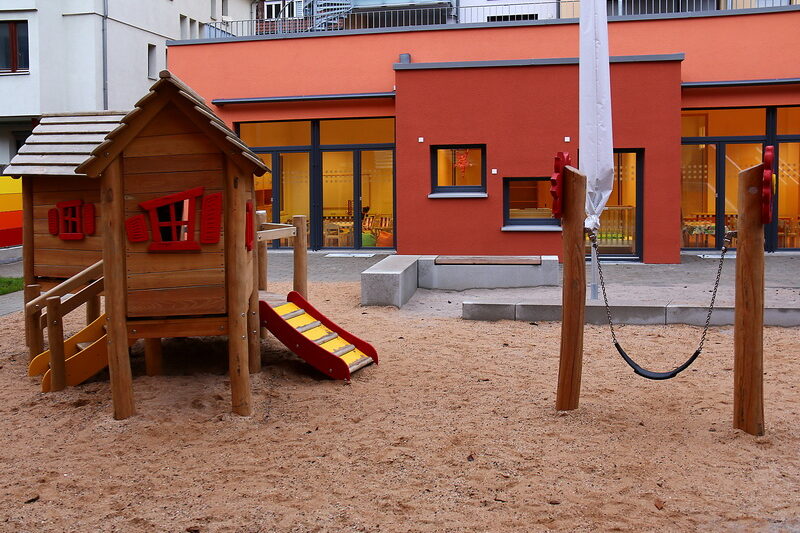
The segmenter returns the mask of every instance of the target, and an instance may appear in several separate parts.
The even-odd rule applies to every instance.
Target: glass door
[[[360,204],[358,212],[361,216],[361,246],[367,248],[375,247],[386,248],[391,248],[395,247],[394,230],[395,226],[394,211],[394,150],[362,150],[360,154]]]
[[[273,218],[282,223],[292,224],[292,215],[307,215],[307,241],[310,247],[312,244],[308,234],[311,223],[310,194],[310,154],[306,152],[289,153],[277,153],[273,159],[273,174],[279,175],[279,186],[276,203],[273,208]],[[292,246],[292,239],[280,239],[279,246]]]
[[[717,144],[698,144],[696,145],[682,145],[681,150],[681,179],[682,195],[681,202],[682,248],[713,248],[717,246],[716,232],[717,196]]]
[[[356,203],[354,199],[354,151],[327,151],[322,153],[322,180],[321,197],[322,211],[321,215],[322,237],[322,248],[354,248],[354,231]]]
[[[800,248],[800,142],[790,142],[778,144],[777,191],[777,248]]]

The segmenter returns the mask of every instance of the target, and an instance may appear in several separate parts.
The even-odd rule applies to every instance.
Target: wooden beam
[[[257,262],[258,266],[257,270],[258,290],[267,290],[268,282],[268,261],[267,242],[261,239],[259,234],[257,245]],[[266,211],[256,211],[257,223],[256,227],[259,231],[263,229],[263,225],[267,223],[267,215]]]
[[[293,289],[306,299],[308,298],[307,275],[307,217],[304,215],[294,215],[291,222],[296,229],[293,246]]]
[[[162,374],[163,366],[163,359],[161,338],[146,338],[144,341],[146,374],[149,376],[156,376]]]
[[[63,296],[80,287],[84,286],[88,281],[100,279],[104,276],[104,271],[103,260],[100,260],[57,285],[43,294],[33,299],[26,304],[26,313],[31,313],[42,309],[46,303],[46,299],[52,296]]]
[[[247,251],[245,245],[246,199],[245,182],[245,177],[234,162],[226,157],[226,204],[224,230],[224,240],[226,264],[226,293],[228,317],[229,369],[231,388],[232,408],[234,413],[248,417],[252,411],[249,371],[248,314],[250,295],[247,290],[246,276],[252,277],[253,272],[247,270]]]
[[[259,230],[256,234],[259,242],[266,243],[274,239],[287,238],[296,236],[296,227],[280,224],[284,227],[268,227],[271,226],[280,226],[277,224],[265,224],[266,229]]]
[[[228,331],[228,321],[226,316],[190,318],[128,320],[127,325],[127,334],[130,339],[146,338],[160,338],[227,335]]]
[[[98,294],[88,300],[86,304],[86,324],[89,325],[100,316],[101,312],[101,298],[100,294]]]
[[[251,289],[249,297],[248,314],[248,359],[249,371],[252,374],[260,372],[261,368],[261,349],[259,329],[259,318],[258,313],[259,303],[259,292],[260,274],[262,267],[260,253],[261,243],[257,242],[253,244],[256,249],[249,251],[253,268],[250,280]],[[266,213],[260,212],[253,210],[253,220],[254,228],[258,228],[262,220],[266,218]],[[256,200],[255,187],[253,187],[251,195],[252,206],[256,206]]]
[[[127,306],[126,295],[126,241],[124,223],[124,196],[122,162],[120,157],[116,157],[105,169],[101,178],[101,215],[102,233],[104,242],[103,255],[104,284],[106,305],[108,356],[114,418],[125,419],[135,414],[134,402],[126,323]]]
[[[33,194],[33,177],[27,176],[22,178],[23,229],[23,276],[25,286],[35,284],[34,275],[34,217]],[[26,296],[25,304],[29,301]]]
[[[63,323],[63,317],[61,309],[61,298],[58,296],[47,298],[48,337],[50,357],[49,363],[51,374],[51,380],[50,391],[58,391],[63,390],[66,386],[66,374],[65,357]]]
[[[31,313],[25,313],[25,325],[27,344],[29,351],[29,361],[44,351],[44,342],[41,321],[42,314],[41,309]],[[35,299],[41,294],[41,289],[40,285],[35,284],[25,285],[24,292],[24,298],[28,301]]]
[[[753,435],[764,435],[763,382],[764,246],[764,230],[761,221],[761,197],[763,168],[763,164],[741,171],[738,178],[738,212],[734,341],[734,427]]]
[[[586,281],[584,221],[585,217],[586,176],[568,165],[564,170],[563,183],[563,203],[562,234],[563,259],[562,306],[562,321],[559,370],[556,400],[556,409],[560,411],[577,409],[579,402],[582,368]]]

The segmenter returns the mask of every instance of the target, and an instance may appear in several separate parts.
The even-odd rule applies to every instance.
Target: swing
[[[719,285],[726,252],[736,231],[729,231],[725,234],[712,295],[698,349],[682,364],[669,371],[658,372],[644,368],[631,358],[621,346],[616,336],[610,308],[608,301],[602,268],[599,259],[599,253],[596,232],[590,231],[588,235],[592,246],[598,258],[597,265],[606,313],[611,333],[613,344],[623,359],[634,371],[638,375],[651,380],[667,380],[675,377],[690,366],[702,352],[715,302],[717,291]]]

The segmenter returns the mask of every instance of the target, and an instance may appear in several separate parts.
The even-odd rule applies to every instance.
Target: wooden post
[[[564,170],[562,203],[563,207],[562,230],[563,259],[562,306],[562,321],[559,370],[556,401],[556,409],[560,411],[577,409],[579,403],[582,363],[586,286],[585,240],[584,232],[586,187],[586,176],[568,165]]]
[[[86,306],[86,325],[90,324],[100,316],[101,312],[101,296],[98,294],[88,299]]]
[[[248,310],[248,363],[250,375],[260,372],[261,368],[261,347],[260,343],[261,337],[260,332],[258,311],[259,293],[261,278],[260,274],[266,265],[262,267],[260,253],[262,243],[255,239],[253,245],[256,249],[249,254],[252,261],[252,276],[249,283],[250,291]],[[254,221],[254,227],[256,232],[260,230],[262,221],[266,221],[266,215],[264,212],[253,212]],[[252,198],[253,205],[256,205],[255,191],[253,191]]]
[[[268,286],[268,262],[267,241],[258,241],[257,245],[258,257],[258,267],[257,271],[258,289],[266,291]],[[267,223],[267,213],[264,211],[257,211],[257,229],[261,229],[261,225]]]
[[[226,158],[226,201],[224,238],[226,271],[226,293],[228,312],[228,333],[229,371],[231,386],[232,409],[234,413],[245,416],[251,415],[251,394],[249,374],[248,314],[250,295],[248,289],[247,278],[253,279],[253,270],[248,270],[248,253],[245,244],[246,204],[246,193],[244,180],[239,170],[230,160]]]
[[[753,435],[764,435],[763,385],[763,314],[764,292],[764,231],[761,219],[761,199],[763,164],[740,172],[738,188],[738,213],[734,345],[735,350],[734,373],[734,427]]]
[[[63,320],[61,313],[61,297],[56,296],[47,298],[47,324],[49,348],[50,352],[51,391],[58,391],[63,390],[66,386],[65,352],[64,347]]]
[[[126,322],[127,311],[126,248],[126,241],[124,225],[124,194],[121,155],[106,168],[101,177],[101,219],[103,239],[103,267],[106,310],[108,357],[114,419],[125,419],[135,414]]]
[[[161,338],[144,338],[146,374],[149,376],[156,376],[162,374],[163,364],[163,358]]]
[[[34,267],[34,229],[33,196],[33,187],[32,183],[33,177],[27,176],[22,179],[23,226],[23,276],[25,285],[30,285],[35,283]],[[26,303],[30,300],[26,299]]]
[[[293,248],[294,270],[293,289],[300,294],[304,298],[308,298],[307,279],[307,228],[305,215],[294,215],[292,221],[297,231],[294,239]]]
[[[30,313],[25,312],[25,326],[27,338],[27,344],[29,348],[29,359],[32,359],[44,351],[44,346],[43,334],[41,326],[41,310]],[[41,286],[37,284],[25,285],[24,292],[24,297],[26,304],[41,295]]]

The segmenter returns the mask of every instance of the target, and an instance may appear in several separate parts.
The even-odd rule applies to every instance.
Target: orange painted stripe
[[[0,229],[17,228],[21,228],[23,223],[22,211],[18,209],[18,211],[0,212]]]

